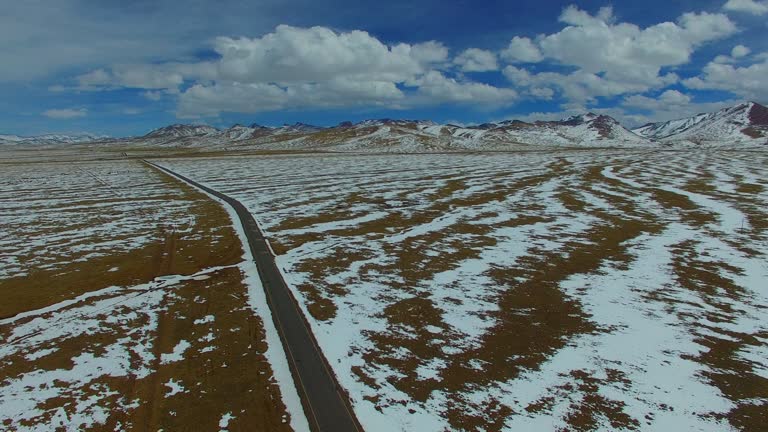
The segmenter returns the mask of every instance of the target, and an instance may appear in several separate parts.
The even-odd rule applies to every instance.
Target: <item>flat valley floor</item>
[[[360,155],[305,154],[156,158],[152,161],[243,202],[267,234],[282,271],[365,431],[763,430],[768,408],[768,152],[561,150],[479,154]],[[9,430],[306,430],[307,425],[256,274],[230,214],[217,201],[136,160],[46,163],[2,161],[0,174],[0,425]]]

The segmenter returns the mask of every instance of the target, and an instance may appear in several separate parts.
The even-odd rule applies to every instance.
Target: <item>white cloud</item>
[[[113,80],[112,74],[107,71],[103,69],[97,69],[82,75],[76,77],[80,87],[86,87],[106,86],[111,84]]]
[[[511,63],[536,63],[542,61],[543,57],[538,47],[528,38],[515,36],[510,42],[506,49],[501,52],[501,58]]]
[[[439,64],[447,61],[449,49],[440,42],[432,41],[412,45],[410,51],[410,56],[423,65]]]
[[[215,50],[222,56],[217,65],[220,79],[244,83],[274,82],[279,83],[314,82],[344,77],[357,80],[368,79],[395,81],[403,81],[423,71],[422,63],[426,49],[417,50],[418,59],[411,55],[412,45],[400,44],[389,47],[364,31],[354,31],[339,33],[324,27],[300,28],[280,24],[274,32],[255,39],[221,37],[216,40]]]
[[[257,2],[240,0],[196,1],[193,7],[180,7],[177,0],[156,0],[140,2],[64,0],[50,1],[3,1],[0,16],[0,58],[4,59],[0,72],[0,82],[17,81],[25,82],[54,76],[63,71],[95,69],[116,63],[154,63],[163,59],[184,59],[202,48],[205,43],[217,35],[230,34],[248,34],[265,31],[273,27],[277,15],[297,7],[280,0],[261,0]]]
[[[178,99],[177,114],[182,117],[215,116],[224,111],[258,112],[288,109],[372,106],[398,108],[429,104],[458,103],[480,106],[506,106],[523,96],[547,101],[561,96],[571,107],[583,107],[597,102],[595,98],[647,93],[680,82],[673,68],[689,62],[692,54],[703,44],[733,35],[739,29],[726,15],[717,13],[685,13],[674,22],[664,22],[646,27],[619,21],[610,7],[604,7],[593,15],[575,6],[564,8],[559,17],[562,27],[559,31],[531,38],[515,36],[500,53],[472,47],[451,58],[447,47],[437,40],[415,44],[383,42],[365,31],[337,31],[324,27],[305,28],[281,25],[259,37],[217,37],[211,43],[218,57],[209,61],[123,64],[97,68],[76,78],[78,90],[142,89],[144,98],[155,101],[169,94]],[[470,80],[461,73],[499,70],[498,57],[509,63],[502,71],[515,88],[503,88]],[[726,64],[749,55],[749,48],[737,44],[728,56],[719,56],[711,65]],[[519,66],[543,62],[556,71],[534,72],[544,66]],[[63,91],[65,87],[52,85],[51,91]]]
[[[142,92],[142,96],[147,99],[153,101],[159,101],[162,97],[164,92],[160,91],[144,91],[146,92]]]
[[[591,27],[606,24],[611,24],[615,19],[612,7],[609,6],[601,8],[596,16],[590,16],[587,12],[580,10],[576,5],[570,5],[563,10],[559,19],[562,22],[572,26],[583,27]]]
[[[418,92],[424,103],[448,102],[469,103],[479,103],[487,105],[502,106],[512,104],[517,98],[517,92],[511,89],[499,88],[487,84],[472,82],[460,82],[452,78],[448,78],[438,71],[431,71],[412,84],[418,85]]]
[[[676,75],[670,74],[660,77],[656,84],[652,86],[642,83],[636,83],[613,81],[605,78],[601,75],[580,70],[568,74],[551,72],[546,72],[533,74],[524,69],[509,65],[503,70],[504,74],[515,86],[537,88],[550,88],[555,87],[571,102],[582,105],[593,101],[597,97],[608,97],[631,93],[644,92],[651,88],[660,88],[675,83],[678,79]]]
[[[117,65],[108,70],[101,68],[76,77],[78,83],[77,90],[107,90],[117,88],[135,88],[139,89],[176,91],[187,79],[213,79],[216,75],[216,69],[214,64],[206,62],[198,63],[173,63],[155,64]]]
[[[625,98],[622,105],[629,107],[652,111],[656,111],[662,109],[672,109],[687,106],[691,103],[691,97],[688,95],[675,90],[667,90],[659,96],[653,98],[640,95],[633,95]]]
[[[630,126],[639,126],[647,123],[665,121],[681,118],[690,117],[703,112],[712,112],[738,104],[739,100],[732,99],[713,102],[695,102],[692,96],[676,90],[668,90],[657,97],[650,97],[642,95],[634,95],[627,97],[622,101],[621,106],[613,109],[613,116]]]
[[[719,55],[715,57],[712,61],[714,63],[723,64],[736,63],[741,59],[749,55],[751,51],[748,47],[741,45],[735,45],[731,51],[730,55]]]
[[[252,113],[286,109],[347,107],[352,106],[383,106],[394,108],[405,96],[394,83],[385,81],[352,81],[339,79],[319,83],[304,83],[284,88],[271,83],[254,83],[220,82],[208,85],[196,84],[180,95],[179,99],[178,116],[190,118],[205,116],[217,116],[221,111]]]
[[[530,89],[530,94],[536,98],[546,100],[550,100],[554,97],[555,93],[551,88],[541,87],[535,87]]]
[[[734,58],[741,58],[746,56],[750,54],[751,50],[747,47],[743,45],[736,45],[732,50],[730,55]]]
[[[688,63],[692,53],[700,46],[708,42],[726,37],[738,31],[736,26],[726,15],[705,13],[686,13],[679,18],[676,23],[666,22],[643,28],[631,23],[617,23],[611,7],[603,8],[594,16],[571,5],[562,12],[559,20],[568,25],[557,33],[539,36],[536,40],[515,38],[501,56],[510,61],[523,61],[525,53],[529,53],[528,61],[540,60],[538,55],[566,66],[578,68],[575,72],[565,73],[548,72],[533,74],[525,70],[510,66],[504,69],[505,76],[516,85],[553,88],[558,88],[569,101],[581,104],[592,102],[596,97],[638,93],[667,86],[678,81],[678,76],[663,69]]]
[[[731,63],[735,61],[735,59],[730,56],[724,55],[717,55],[712,61],[715,63],[719,63],[723,64],[727,63]]]
[[[530,86],[534,84],[534,76],[529,72],[525,69],[509,65],[503,69],[503,73],[507,79],[515,85],[521,87],[526,87]]]
[[[240,38],[220,37],[215,39],[214,48],[221,58],[211,62],[185,63],[174,62],[155,64],[117,65],[108,70],[101,68],[77,77],[79,90],[98,90],[118,88],[177,91],[184,82],[197,80],[236,83],[277,83],[285,86],[298,84],[323,82],[342,78],[357,82],[364,81],[376,81],[403,82],[447,61],[448,49],[439,42],[433,41],[413,45],[403,44],[388,46],[362,30],[339,33],[324,27],[300,28],[280,24],[274,31],[259,38]]]
[[[64,109],[50,109],[43,112],[42,115],[52,119],[70,119],[74,118],[85,117],[88,113],[87,109],[83,108],[66,108]]]
[[[471,48],[464,51],[454,59],[454,64],[458,65],[463,72],[484,72],[496,70],[498,69],[496,54],[490,51],[475,48]]]
[[[253,112],[325,107],[380,106],[395,108],[417,104],[453,102],[499,105],[515,98],[516,92],[466,80],[457,81],[444,75],[436,70],[456,71],[455,64],[464,72],[498,70],[495,52],[469,48],[450,63],[448,48],[438,41],[428,41],[423,43],[387,45],[364,31],[337,32],[325,27],[299,28],[281,24],[272,32],[257,38],[216,37],[213,46],[219,58],[207,62],[187,63],[172,62],[156,64],[116,65],[110,68],[100,68],[76,77],[77,85],[68,89],[87,90],[109,90],[119,88],[133,88],[146,90],[141,94],[147,99],[157,101],[167,94],[178,95],[177,115],[183,117],[216,116],[222,111]],[[403,93],[401,87],[417,87],[414,92]],[[57,86],[55,90],[66,90],[64,86]]]
[[[363,30],[338,33],[323,27],[301,28],[279,25],[274,32],[255,39],[218,38],[214,46],[221,58],[215,62],[216,76],[212,82],[196,84],[180,94],[178,112],[181,117],[213,116],[223,111],[253,112],[308,108],[375,106],[393,108],[436,103],[471,103],[479,105],[503,105],[515,99],[517,92],[470,81],[460,81],[447,77],[435,69],[447,66],[448,49],[439,42],[433,41],[413,45],[405,44],[386,45]],[[456,58],[464,71],[491,70],[498,67],[494,53],[470,49]],[[416,88],[414,92],[403,93],[402,86]]]
[[[592,17],[571,6],[561,15],[561,20],[571,25],[559,32],[544,37],[538,42],[544,55],[567,65],[579,67],[582,71],[590,73],[603,73],[606,80],[619,83],[641,84],[651,88],[662,83],[665,79],[660,70],[664,67],[681,65],[688,62],[693,51],[701,44],[733,34],[737,28],[725,15],[702,13],[698,14],[690,13],[684,14],[676,23],[666,22],[642,29],[634,24],[626,23],[612,24],[611,10],[602,10],[598,16]]]
[[[749,100],[768,100],[768,60],[764,58],[761,62],[742,67],[712,62],[705,66],[701,75],[683,81],[686,86],[693,89],[715,89],[728,91]]]
[[[729,0],[724,4],[723,9],[729,11],[746,13],[758,16],[761,16],[768,13],[768,2],[764,1],[744,0]]]

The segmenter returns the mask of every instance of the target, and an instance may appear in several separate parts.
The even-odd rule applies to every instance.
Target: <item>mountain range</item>
[[[107,136],[85,133],[77,134],[49,134],[27,137],[15,135],[0,135],[0,145],[29,145],[42,146],[62,144],[69,144],[84,143],[107,140],[111,138]]]
[[[680,143],[692,145],[705,145],[726,142],[732,144],[765,144],[768,136],[768,108],[757,103],[750,102],[741,104],[712,113],[705,113],[682,119],[657,123],[651,123],[633,130],[638,135],[665,143]]]
[[[436,123],[428,121],[384,119],[362,121],[358,123],[344,122],[336,126],[326,128],[299,123],[277,127],[235,125],[225,130],[203,125],[176,124],[156,129],[141,137],[110,139],[90,135],[64,136],[49,135],[27,138],[0,135],[0,144],[108,143],[113,144],[125,143],[134,146],[228,150],[286,150],[360,152],[407,152],[509,150],[533,146],[560,147],[620,147],[624,148],[685,147],[768,148],[768,108],[757,103],[748,102],[714,112],[666,122],[651,123],[629,131],[611,116],[588,113],[557,121],[527,122],[512,120],[469,126]]]

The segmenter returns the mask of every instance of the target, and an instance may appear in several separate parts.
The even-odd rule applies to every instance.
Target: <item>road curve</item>
[[[310,426],[315,432],[361,432],[362,428],[355,417],[347,396],[341,389],[327,361],[323,355],[298,304],[283,279],[267,241],[253,217],[240,202],[228,196],[154,163],[144,160],[145,163],[225,201],[234,209],[241,222],[260,275],[274,323],[280,336],[294,381]]]

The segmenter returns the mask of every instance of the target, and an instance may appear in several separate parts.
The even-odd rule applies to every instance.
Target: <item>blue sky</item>
[[[559,118],[587,110],[608,113],[629,126],[710,111],[745,100],[768,102],[768,40],[765,36],[768,0],[664,1],[622,2],[474,1],[280,1],[56,0],[0,1],[4,12],[0,19],[0,96],[0,134],[32,135],[55,132],[92,132],[118,136],[137,135],[170,123],[205,123],[224,128],[235,123],[276,125],[299,122],[327,125],[380,117],[428,119],[440,122],[475,123],[513,118],[528,120]]]

